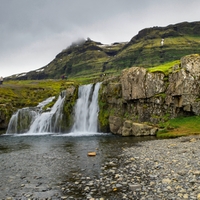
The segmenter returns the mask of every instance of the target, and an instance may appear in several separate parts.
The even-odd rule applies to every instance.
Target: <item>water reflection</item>
[[[19,140],[19,142],[17,144],[15,143],[10,142],[8,138],[8,141],[6,138],[8,137],[2,137],[1,135],[0,140],[0,154],[7,153],[9,153],[13,151],[18,151],[28,149],[30,148],[30,145],[23,142],[23,140]]]

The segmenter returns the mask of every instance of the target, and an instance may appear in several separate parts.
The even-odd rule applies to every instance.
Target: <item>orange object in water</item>
[[[96,156],[96,152],[88,152],[88,156]]]

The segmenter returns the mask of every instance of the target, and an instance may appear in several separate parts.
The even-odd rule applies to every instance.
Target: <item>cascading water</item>
[[[27,132],[29,130],[30,126],[37,117],[42,110],[43,107],[52,101],[56,97],[51,97],[38,104],[37,107],[28,107],[20,109],[14,114],[12,116],[10,120],[6,134],[23,133]]]
[[[44,112],[38,115],[35,119],[33,123],[31,124],[30,129],[28,132],[29,133],[44,133],[49,132],[51,133],[60,132],[60,122],[62,119],[62,111],[64,103],[65,97],[65,95],[61,94],[56,102],[49,112]]]
[[[65,98],[65,95],[63,91],[54,105],[50,110],[46,112],[42,112],[42,108],[53,100],[56,97],[51,97],[40,103],[39,103],[37,107],[31,108],[26,108],[20,109],[11,117],[6,134],[23,133],[29,133],[27,134],[34,133],[40,133],[55,132],[59,132],[60,130],[60,123],[62,119],[62,111]]]
[[[13,114],[10,120],[6,134],[23,133],[28,131],[30,127],[30,125],[34,119],[37,115],[37,111],[32,108],[21,108],[23,109],[19,109],[15,114]]]
[[[27,108],[19,109],[12,117],[9,124],[6,134],[25,133],[29,134],[48,133],[59,133],[63,131],[66,127],[62,127],[64,123],[63,118],[63,109],[66,93],[62,92],[53,107],[49,111],[43,112],[43,107],[53,100],[53,98],[50,98],[40,103],[37,107],[31,108]],[[101,83],[92,84],[81,86],[80,85],[79,90],[78,99],[76,103],[75,108],[74,124],[72,128],[72,133],[87,133],[97,133],[98,125],[98,113],[99,109],[98,104],[98,94]]]
[[[98,122],[98,113],[99,109],[98,104],[98,94],[101,83],[97,83],[95,86],[92,84],[81,86],[79,88],[78,95],[78,99],[75,106],[75,113],[74,122],[75,120],[72,130],[72,132],[97,132]]]

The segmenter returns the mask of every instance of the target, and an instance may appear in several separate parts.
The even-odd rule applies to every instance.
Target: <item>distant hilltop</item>
[[[146,68],[151,67],[175,60],[179,60],[183,56],[200,52],[200,21],[197,22],[185,22],[167,26],[165,27],[155,27],[143,29],[128,42],[121,43],[117,42],[110,45],[106,45],[99,42],[94,41],[89,38],[74,43],[61,52],[48,64],[36,70],[25,73],[18,74],[6,77],[6,80],[26,80],[33,79],[37,80],[44,79],[60,79],[62,76],[71,78],[82,77],[93,78],[101,76],[103,74],[114,74],[119,72],[125,68],[129,68],[133,66],[141,66]]]

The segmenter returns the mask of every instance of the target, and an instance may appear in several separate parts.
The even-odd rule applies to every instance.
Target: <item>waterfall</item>
[[[52,101],[54,97],[49,98],[41,103],[36,107],[19,109],[11,118],[8,127],[6,134],[27,133],[27,134],[50,133],[60,133],[64,130],[64,126],[63,108],[66,94],[62,92],[53,106],[50,110],[44,112],[43,109],[45,105]],[[99,110],[98,103],[98,94],[101,83],[92,84],[81,86],[79,88],[78,94],[78,98],[74,110],[75,114],[74,119],[74,124],[72,128],[72,133],[97,133],[98,129],[98,114]]]
[[[72,132],[97,132],[98,122],[98,113],[99,109],[98,104],[98,94],[101,83],[97,83],[95,86],[92,84],[81,86],[79,88],[78,95],[78,99],[75,106],[75,111],[74,124],[72,128]]]
[[[15,114],[13,114],[10,120],[6,134],[23,133],[28,131],[31,123],[32,123],[34,119],[37,115],[37,110],[35,110],[32,108],[21,108],[23,109],[19,109]]]
[[[62,111],[64,103],[65,97],[65,95],[60,95],[58,98],[58,99],[50,111],[41,113],[37,116],[31,125],[29,130],[28,133],[45,133],[49,132],[51,133],[60,132],[60,123],[62,119]]]
[[[11,118],[8,127],[6,134],[23,133],[38,133],[55,132],[59,132],[60,130],[60,123],[62,119],[62,111],[65,98],[65,94],[61,93],[58,98],[56,102],[52,108],[49,111],[43,112],[43,107],[52,101],[55,97],[51,97],[40,103],[39,103],[37,107],[19,109]]]

